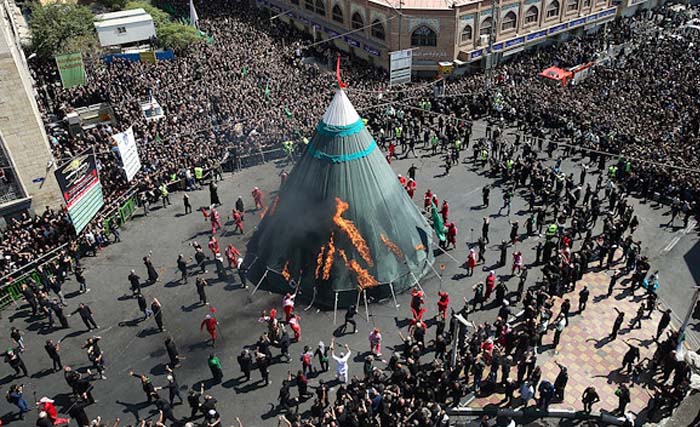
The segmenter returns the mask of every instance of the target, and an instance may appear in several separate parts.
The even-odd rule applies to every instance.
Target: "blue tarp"
[[[109,64],[116,59],[121,59],[126,60],[130,62],[137,62],[141,60],[141,57],[139,53],[125,53],[121,54],[112,54],[104,55],[102,59],[105,63]],[[174,60],[174,52],[171,50],[167,50],[165,51],[159,51],[155,52],[156,60]]]

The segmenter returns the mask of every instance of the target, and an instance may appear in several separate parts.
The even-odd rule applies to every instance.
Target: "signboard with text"
[[[79,51],[78,53],[74,53],[59,55],[55,57],[56,62],[60,77],[64,88],[68,89],[76,86],[80,86],[86,84],[86,75],[81,53]]]
[[[130,127],[124,132],[113,135],[111,136],[117,143],[117,145],[122,162],[123,168],[126,174],[127,180],[130,183],[140,169],[141,165],[136,143],[132,127]]]
[[[77,233],[80,233],[100,209],[104,203],[102,189],[98,173],[95,155],[91,153],[79,155],[72,160],[55,171],[55,176],[64,198],[69,216]]]
[[[392,86],[411,82],[413,51],[412,49],[405,49],[405,50],[390,52],[390,86]]]

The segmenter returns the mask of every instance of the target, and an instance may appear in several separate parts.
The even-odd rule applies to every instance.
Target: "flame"
[[[265,218],[268,208],[266,207],[264,207],[260,215],[261,220]]]
[[[394,243],[387,238],[384,234],[380,234],[380,237],[385,246],[399,258],[403,258],[404,257],[403,253],[399,247]]]
[[[315,278],[318,279],[323,265],[323,257],[326,246],[325,244],[321,246],[321,247],[317,257],[316,264],[315,274]]]
[[[373,266],[373,261],[371,257],[369,248],[366,242],[357,229],[352,221],[342,218],[342,214],[349,208],[349,204],[336,196],[336,212],[333,218],[334,223],[347,235],[362,258],[370,267]]]
[[[358,285],[360,289],[365,289],[377,286],[379,285],[379,282],[365,269],[361,267],[357,261],[353,260],[349,260],[346,255],[344,250],[340,249],[338,251],[340,255],[343,259],[348,269],[355,273],[356,278]]]
[[[269,215],[272,216],[274,215],[276,210],[279,199],[279,196],[276,196],[273,201],[271,205]]]
[[[415,246],[415,250],[418,251],[425,250],[425,246],[422,244],[420,244]]]
[[[336,249],[334,243],[334,235],[332,232],[327,245],[328,246],[328,250],[326,255],[322,278],[324,280],[328,280],[330,277],[331,268],[332,268],[334,260],[333,259]]]
[[[289,261],[287,261],[284,266],[282,271],[281,274],[285,279],[285,280],[289,282],[291,278],[291,275],[288,269],[289,267]]]

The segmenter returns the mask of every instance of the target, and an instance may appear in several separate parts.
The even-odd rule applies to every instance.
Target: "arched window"
[[[353,30],[354,29],[358,29],[363,27],[364,25],[364,21],[362,17],[359,13],[355,12],[352,16],[351,25]]]
[[[583,8],[590,8],[591,4],[591,0],[584,0],[583,4]]]
[[[325,5],[323,0],[316,0],[315,3],[315,12],[320,15],[324,15],[324,17],[326,13],[325,10]]]
[[[567,3],[567,12],[575,11],[578,10],[579,6],[579,0],[568,0]]]
[[[515,29],[516,27],[517,22],[517,18],[516,14],[512,11],[511,11],[507,13],[503,19],[502,26],[501,30],[503,31]]]
[[[411,46],[437,46],[437,35],[433,30],[426,26],[422,25],[413,32],[411,36]]]
[[[559,11],[560,5],[558,1],[557,0],[553,0],[547,7],[546,12],[546,17],[549,18],[556,17],[559,15]]]
[[[342,10],[340,6],[336,4],[333,8],[332,11],[332,19],[337,22],[342,23],[344,22]]]
[[[472,41],[473,37],[473,31],[471,26],[470,25],[466,25],[462,31],[461,36],[461,43],[468,43]]]
[[[525,17],[525,24],[532,24],[537,22],[539,17],[538,14],[538,8],[535,6],[531,6],[527,11]]]
[[[314,9],[314,7],[313,0],[305,0],[305,8],[308,10],[313,11]]]
[[[381,40],[385,40],[385,32],[384,27],[381,22],[381,21],[377,19],[372,22],[371,31],[371,36]]]
[[[480,29],[480,35],[490,35],[491,31],[492,23],[492,18],[488,17],[481,22]]]

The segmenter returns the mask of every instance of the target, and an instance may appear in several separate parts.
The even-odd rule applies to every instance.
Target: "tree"
[[[95,32],[93,22],[94,18],[92,12],[87,7],[69,4],[53,3],[45,5],[35,2],[30,5],[31,17],[29,24],[32,35],[32,48],[40,57],[49,58],[57,54],[84,50],[90,48],[96,44]]]
[[[160,43],[164,48],[173,50],[180,53],[186,51],[194,44],[198,42],[200,38],[198,30],[191,26],[180,23],[173,22],[169,22],[159,26],[157,29],[157,36]]]
[[[170,22],[170,17],[168,13],[158,8],[153,6],[146,1],[128,1],[126,4],[125,9],[128,10],[141,8],[152,17],[154,24],[157,28],[162,25]]]

